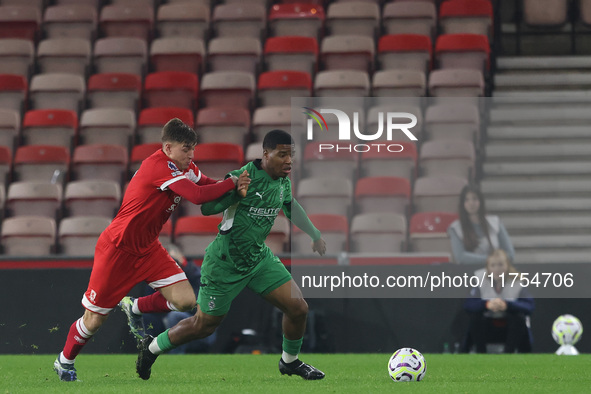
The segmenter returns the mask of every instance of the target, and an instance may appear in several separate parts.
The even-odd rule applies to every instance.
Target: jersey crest
[[[182,173],[172,161],[168,161],[168,167],[171,171],[171,175],[174,176],[178,176],[182,174]]]

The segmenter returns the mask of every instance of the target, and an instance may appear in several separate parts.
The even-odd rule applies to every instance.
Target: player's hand
[[[320,256],[323,256],[325,254],[326,250],[326,243],[324,239],[320,238],[316,241],[313,241],[312,244],[312,248],[313,252],[317,252]]]
[[[246,196],[249,185],[251,181],[251,180],[248,173],[245,169],[242,174],[241,172],[236,185],[236,189],[240,197],[244,198]]]

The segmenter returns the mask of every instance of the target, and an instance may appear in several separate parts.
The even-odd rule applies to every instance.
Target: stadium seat
[[[342,215],[326,214],[321,213],[319,214],[311,214],[308,216],[317,229],[321,231],[322,237],[326,243],[326,251],[327,255],[337,255],[348,250],[348,239],[349,227],[347,217]],[[312,244],[311,237],[294,225],[291,239],[292,243],[292,254],[301,255],[314,255],[311,245]],[[308,210],[307,205],[304,209]]]
[[[52,183],[45,181],[20,181],[20,182],[11,182],[8,188],[5,207],[7,212],[7,216],[21,216],[28,215],[41,216],[56,219],[61,216],[62,192],[62,186],[58,184]]]
[[[159,37],[190,37],[205,40],[208,38],[207,33],[209,29],[209,22],[210,10],[208,5],[202,4],[198,4],[193,1],[189,3],[185,1],[181,3],[168,2],[159,6],[156,17],[156,27]]]
[[[135,134],[136,123],[134,111],[128,109],[112,108],[98,108],[94,109],[87,109],[81,114],[79,136],[81,144],[108,144],[119,145],[128,149],[131,141]]]
[[[451,243],[447,233],[447,229],[451,223],[458,218],[457,214],[452,212],[420,212],[413,215],[411,218],[409,230],[409,244],[411,251],[421,253],[435,253],[442,252],[451,254]]]
[[[28,89],[27,78],[21,75],[5,74],[0,74],[0,108],[8,110],[12,110],[16,111],[20,121],[21,114],[26,106],[26,102]]]
[[[106,180],[79,180],[66,183],[64,201],[64,205],[67,216],[84,216],[89,215],[113,218],[120,206],[121,200],[121,188],[118,182]]]
[[[461,190],[468,182],[466,178],[450,176],[439,176],[437,177],[421,177],[417,178],[414,185],[413,204],[415,212],[428,212],[432,211],[445,212],[457,212],[458,201]]]
[[[156,72],[165,71],[178,71],[199,74],[203,71],[204,67],[205,51],[203,40],[190,37],[169,37],[167,38],[158,38],[152,41],[150,49],[150,59],[152,70]]]
[[[329,4],[326,14],[326,26],[327,30],[330,35],[360,35],[369,37],[373,39],[377,33],[380,25],[380,9],[377,3],[362,1],[347,1],[345,2],[333,2]]]
[[[0,5],[0,38],[15,38],[26,39],[35,43],[39,37],[41,22],[41,11],[36,7],[21,5]]]
[[[258,159],[262,158],[263,154],[262,142],[254,142],[252,143],[247,145],[246,151],[245,154],[245,162],[249,162]]]
[[[143,144],[148,143],[161,143],[161,135],[163,126],[170,120],[174,118],[178,118],[193,129],[194,125],[193,111],[187,108],[171,107],[159,107],[155,108],[146,108],[141,111],[139,115],[137,131],[139,143]]]
[[[281,214],[276,217],[270,232],[265,240],[265,244],[270,248],[273,254],[280,254],[284,253],[286,244],[289,240],[290,234],[290,221],[283,215]]]
[[[382,16],[383,29],[385,34],[418,34],[430,37],[434,37],[437,24],[437,11],[436,6],[433,2],[425,1],[395,1],[385,4],[383,9]]]
[[[74,111],[46,109],[47,110],[32,110],[26,112],[23,120],[22,131],[23,144],[30,145],[48,145],[61,146],[67,148],[69,152],[74,145],[78,130],[78,119],[77,115]]]
[[[322,71],[316,74],[314,84],[315,96],[320,97],[365,97],[369,95],[370,89],[370,82],[368,73],[363,71],[353,70],[336,70],[334,71]],[[363,101],[358,104],[363,106]]]
[[[5,179],[6,172],[4,170],[5,153],[8,152],[8,162],[11,163],[11,154],[14,150],[17,138],[20,132],[20,116],[16,110],[0,108],[0,185]]]
[[[2,0],[0,3],[3,5],[16,5],[33,7],[39,10],[42,10],[44,6],[45,0]]]
[[[207,246],[216,238],[218,231],[218,227],[222,218],[218,216],[202,216],[198,217],[186,216],[177,219],[174,230],[174,241],[181,249],[186,256],[191,257],[203,255]]]
[[[204,143],[196,145],[193,160],[197,165],[201,172],[207,176],[214,179],[223,179],[228,172],[242,167],[244,160],[243,150],[241,145],[226,143]]]
[[[479,109],[473,104],[445,102],[445,104],[438,104],[429,106],[425,112],[424,135],[426,139],[463,139],[469,141],[478,141],[480,126],[480,120]]]
[[[401,253],[405,248],[407,233],[407,225],[405,216],[401,214],[392,212],[376,212],[372,213],[364,213],[353,216],[350,228],[350,252],[359,253]]]
[[[93,75],[88,79],[87,94],[87,99],[89,104],[89,108],[105,108],[112,107],[133,110],[134,112],[138,111],[140,101],[142,85],[141,77],[135,74],[125,73],[102,73]]]
[[[270,35],[275,37],[288,36],[301,36],[312,37],[318,39],[322,37],[324,28],[325,14],[322,6],[313,4],[298,3],[296,4],[276,4],[271,7],[268,18]]]
[[[80,4],[89,5],[98,10],[99,4],[101,0],[55,0],[55,3],[59,5]]]
[[[234,106],[250,110],[253,104],[256,86],[254,76],[248,72],[230,71],[220,71],[216,72],[210,72],[205,74],[202,79],[200,95],[200,99],[205,107]]]
[[[366,177],[358,179],[355,188],[355,214],[366,213],[391,212],[405,215],[409,212],[411,191],[411,186],[409,180],[405,178],[390,176],[383,176],[379,177]]]
[[[127,149],[118,145],[94,144],[92,145],[79,145],[74,150],[72,161],[72,172],[75,180],[89,180],[94,179],[109,180],[121,183],[123,179],[127,174],[128,158]]]
[[[68,149],[59,146],[37,145],[25,145],[17,148],[14,159],[13,168],[15,179],[17,181],[41,181],[57,183],[62,183],[67,177],[70,160],[70,155]]]
[[[439,139],[441,140],[429,140],[422,143],[419,158],[419,165],[421,176],[456,176],[468,179],[473,179],[475,162],[475,149],[473,143],[465,140]]]
[[[286,71],[270,71],[259,74],[257,90],[258,90],[258,101],[260,106],[287,106],[291,105],[291,97],[310,97],[312,94],[312,81],[310,75],[305,72],[284,70]]]
[[[252,37],[260,40],[266,28],[266,10],[264,6],[255,4],[219,4],[214,7],[212,18],[212,28],[213,32],[216,37]]]
[[[85,78],[79,75],[63,73],[49,73],[47,74],[38,74],[33,77],[30,84],[29,97],[32,104],[32,109],[61,109],[70,110],[78,113],[83,104],[86,87]]]
[[[375,44],[373,38],[359,35],[337,35],[335,36],[327,36],[322,40],[320,51],[321,60],[326,71],[341,70],[356,70],[369,72],[373,72],[374,62],[374,52]]]
[[[372,95],[376,97],[375,102],[382,105],[392,104],[394,100],[392,100],[393,97],[408,98],[402,101],[420,106],[422,101],[421,97],[427,96],[427,89],[426,76],[424,72],[419,70],[403,69],[398,70],[390,69],[391,70],[377,71],[373,74],[372,83]],[[412,101],[410,98],[417,98]]]
[[[43,40],[39,42],[37,50],[37,65],[41,73],[70,73],[80,75],[85,77],[90,64],[91,52],[91,43],[88,39],[74,38],[53,38]]]
[[[414,143],[406,136],[404,132],[398,129],[392,131],[390,141],[387,130],[388,112],[394,112],[411,114],[416,117],[417,122],[415,126],[407,128],[410,133],[417,138],[420,139],[422,135],[423,125],[423,118],[420,105],[420,101],[417,105],[407,104],[407,102],[411,102],[412,98],[404,98],[399,102],[395,101],[395,98],[389,97],[384,97],[385,104],[374,106],[369,109],[366,129],[372,132],[379,129],[381,119],[383,131],[381,136],[374,141],[387,142],[393,141],[397,143],[401,141]],[[412,121],[407,117],[392,117],[392,123],[399,124],[408,124]]]
[[[234,107],[209,107],[200,109],[197,113],[195,131],[197,132],[200,143],[211,143],[222,142],[243,145],[250,129],[250,113],[246,109]]]
[[[209,40],[208,47],[208,61],[209,71],[241,71],[250,73],[256,75],[259,70],[262,50],[260,40],[250,37],[220,37]]]
[[[49,6],[45,9],[43,20],[43,32],[47,38],[60,38],[75,37],[92,41],[95,39],[96,35],[98,16],[97,15],[97,8],[87,4],[65,4]]]
[[[154,8],[128,3],[117,5],[105,5],[101,10],[99,17],[99,26],[104,37],[123,37],[138,38],[147,42],[151,40],[154,21]]]
[[[318,43],[316,39],[312,37],[290,36],[282,37],[270,37],[265,41],[264,52],[265,69],[268,71],[287,70],[308,72],[311,76],[316,74],[318,63]]]
[[[427,74],[430,70],[432,65],[432,43],[429,36],[414,34],[398,34],[394,35],[384,35],[379,39],[378,44],[377,56],[380,70],[407,70],[420,71]]]
[[[59,224],[58,235],[58,241],[61,253],[67,256],[77,256],[86,257],[93,256],[96,244],[100,235],[106,228],[110,224],[111,220],[107,217],[95,216],[80,216],[76,217],[70,217],[62,219]]]
[[[322,142],[310,142],[305,146],[304,155],[302,166],[302,177],[318,177],[318,176],[352,180],[356,178],[358,166],[359,152],[351,151],[345,149],[341,150],[333,148],[338,144],[338,141],[324,141]],[[330,144],[332,148],[325,146]]]
[[[162,142],[154,142],[152,143],[138,144],[133,147],[131,152],[130,161],[130,175],[133,176],[140,166],[143,160],[162,148]]]
[[[165,71],[151,73],[146,76],[144,83],[144,99],[146,107],[178,107],[192,110],[196,109],[199,89],[199,83],[197,74],[178,71]]]
[[[481,71],[469,69],[445,69],[443,70],[434,70],[430,73],[429,80],[429,92],[430,96],[439,97],[481,97],[485,95],[485,84],[484,77]]]
[[[9,256],[47,256],[55,251],[56,223],[54,219],[44,217],[43,216],[22,216],[7,218],[2,222],[1,239],[4,255]]]
[[[439,24],[442,34],[452,34],[465,33],[486,35],[491,42],[493,38],[493,16],[494,18],[493,6],[489,0],[450,0],[442,2],[439,11]]]
[[[278,129],[286,130],[291,128],[292,117],[291,116],[291,106],[269,106],[267,107],[260,107],[255,109],[252,119],[252,131],[255,141],[258,141],[259,146],[262,142],[264,137],[269,130]]]
[[[95,73],[128,73],[135,74],[141,77],[145,74],[147,66],[148,47],[145,41],[139,38],[117,37],[97,39],[93,48]]]
[[[484,35],[472,34],[443,34],[438,36],[435,45],[435,58],[439,69],[457,68],[462,69],[472,69],[481,71],[487,76],[490,65],[489,55],[490,53],[490,47],[488,38]]]
[[[569,7],[569,2],[566,0],[523,0],[522,9],[523,20],[527,25],[535,27],[557,27],[562,25],[567,22]]]
[[[353,193],[352,181],[349,179],[341,179],[333,177],[324,177],[323,174],[315,174],[314,177],[302,179],[296,186],[298,195],[297,199],[305,209],[308,214],[317,214],[324,213],[348,216],[352,201]]]
[[[14,74],[22,76],[28,80],[29,77],[33,68],[35,53],[34,43],[26,39],[14,39],[4,38],[0,40],[0,74]]]
[[[402,151],[394,153],[384,149],[379,151],[375,150],[361,153],[360,170],[360,176],[364,177],[373,176],[395,176],[405,178],[411,180],[415,178],[417,159],[417,152],[415,144],[411,142],[401,141],[395,142],[402,147]]]

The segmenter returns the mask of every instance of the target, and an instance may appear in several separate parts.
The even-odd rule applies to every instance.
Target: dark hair
[[[484,198],[482,193],[478,186],[471,184],[467,184],[462,190],[460,194],[458,207],[459,219],[463,234],[463,240],[464,246],[467,251],[474,251],[477,247],[479,243],[478,237],[464,205],[466,197],[468,193],[474,193],[477,197],[479,201],[478,220],[480,225],[492,248],[492,243],[490,239],[488,224],[486,217],[486,211]]]
[[[181,143],[185,145],[197,145],[197,134],[193,129],[177,118],[173,118],[165,124],[162,130],[161,138],[162,142],[176,142]]]
[[[279,145],[293,145],[294,142],[290,134],[283,130],[276,129],[268,132],[264,137],[262,146],[264,150],[265,149],[273,150]]]

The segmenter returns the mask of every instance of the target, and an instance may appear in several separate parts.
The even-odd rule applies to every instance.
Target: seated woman
[[[464,306],[470,317],[468,340],[464,350],[469,351],[472,343],[476,345],[476,353],[486,353],[486,343],[505,343],[505,353],[514,353],[516,350],[521,353],[531,352],[531,334],[528,327],[529,315],[534,311],[534,301],[526,288],[521,286],[518,276],[514,282],[515,275],[508,275],[512,273],[518,273],[503,250],[497,249],[488,257],[485,268],[476,271],[474,275],[480,278],[485,277],[481,287],[473,288]]]

